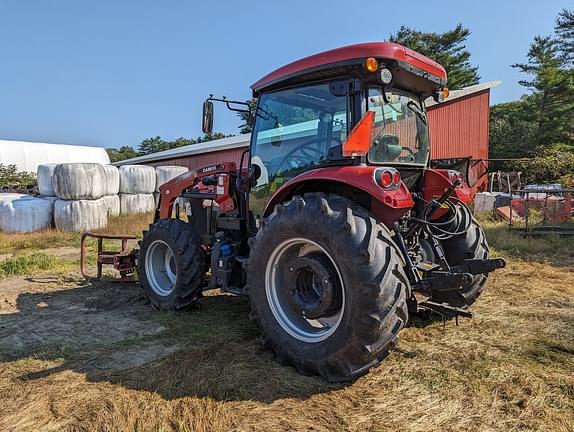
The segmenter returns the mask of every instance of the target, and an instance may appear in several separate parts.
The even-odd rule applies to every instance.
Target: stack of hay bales
[[[120,183],[119,187],[120,195],[120,211],[122,215],[152,212],[155,208],[154,192],[156,187],[156,172],[153,167],[144,165],[124,165],[119,168],[119,173]]]
[[[0,194],[0,230],[10,232],[29,232],[52,227],[65,231],[85,231],[101,229],[107,226],[109,217],[121,214],[131,214],[153,212],[156,207],[156,194],[162,184],[188,170],[186,168],[173,166],[158,168],[157,175],[154,167],[142,165],[129,165],[118,168],[110,165],[103,165],[96,163],[51,163],[39,165],[37,172],[40,197],[12,193]]]
[[[53,171],[52,180],[53,190],[58,198],[54,204],[54,221],[56,228],[65,231],[85,231],[106,228],[108,220],[108,204],[104,198],[107,188],[106,171],[101,164],[93,163],[63,163],[56,166]]]
[[[0,230],[8,232],[31,232],[51,227],[53,218],[53,200],[34,197],[29,195],[12,193],[0,194]]]
[[[178,166],[157,166],[156,169],[156,186],[154,195],[155,201],[155,205],[157,206],[159,198],[160,186],[178,176],[189,171],[186,167]]]

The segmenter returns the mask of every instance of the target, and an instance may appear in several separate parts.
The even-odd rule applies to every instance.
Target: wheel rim
[[[321,246],[315,242],[304,238],[293,238],[282,242],[273,251],[268,261],[265,276],[265,286],[267,300],[274,317],[281,327],[290,335],[298,340],[309,343],[317,343],[325,340],[335,333],[342,320],[345,309],[345,300],[343,279],[337,265],[329,253]],[[330,261],[332,278],[335,282],[334,294],[338,295],[339,303],[333,308],[328,309],[322,316],[310,318],[305,316],[305,312],[301,312],[293,301],[293,288],[286,283],[288,269],[293,269],[292,263],[299,258],[304,258],[311,255],[320,257],[325,261]],[[312,289],[305,290],[310,294],[310,300],[316,299],[320,294],[317,290],[321,288],[312,282]],[[310,277],[306,272],[302,277],[296,277],[296,281],[305,280],[308,284],[310,280],[315,281],[316,277]],[[297,289],[298,296],[305,296],[308,294]]]
[[[152,290],[159,296],[168,296],[173,292],[177,279],[177,272],[174,255],[172,250],[167,243],[161,240],[154,240],[146,252],[145,261],[145,270],[148,282]]]

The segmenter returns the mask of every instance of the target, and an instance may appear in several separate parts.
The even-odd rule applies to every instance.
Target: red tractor
[[[204,102],[203,129],[208,134],[213,125],[213,101],[221,101],[232,110],[249,112],[253,119],[250,149],[244,153],[238,166],[235,162],[217,164],[186,173],[163,185],[154,221],[142,239],[136,265],[141,283],[150,302],[161,310],[181,310],[202,297],[202,291],[213,288],[249,297],[252,318],[258,325],[268,346],[282,359],[304,374],[317,374],[330,381],[346,381],[360,376],[384,359],[396,345],[399,331],[416,315],[430,312],[444,317],[471,316],[468,308],[482,292],[489,272],[504,266],[504,260],[490,258],[485,234],[466,206],[473,196],[460,172],[429,168],[429,138],[424,101],[431,96],[440,101],[446,94],[447,73],[441,65],[407,48],[393,43],[369,43],[340,48],[304,58],[272,72],[251,86],[258,105],[250,111],[246,103],[210,97]]]

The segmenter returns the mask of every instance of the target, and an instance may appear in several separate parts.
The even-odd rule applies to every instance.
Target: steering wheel
[[[302,160],[307,163],[314,161],[318,161],[321,156],[323,156],[323,152],[319,150],[315,147],[307,148],[314,144],[319,143],[317,138],[312,139],[304,142],[289,151],[283,158],[278,165],[278,170],[283,170],[283,165],[288,165],[288,168],[293,168],[287,163],[292,161],[296,161],[298,162]],[[332,137],[331,139],[339,144],[343,142],[338,138]],[[302,156],[296,156],[298,152]]]
[[[374,158],[379,161],[389,162],[397,159],[400,162],[414,162],[416,153],[412,148],[400,145],[399,137],[396,134],[388,133],[381,136],[373,148],[374,150]],[[409,155],[400,157],[403,151],[407,151]]]

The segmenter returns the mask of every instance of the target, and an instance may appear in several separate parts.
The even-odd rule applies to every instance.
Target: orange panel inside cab
[[[374,120],[376,114],[372,111],[368,111],[354,128],[348,136],[342,147],[342,153],[344,157],[350,157],[363,156],[368,153],[372,139],[372,127]]]

